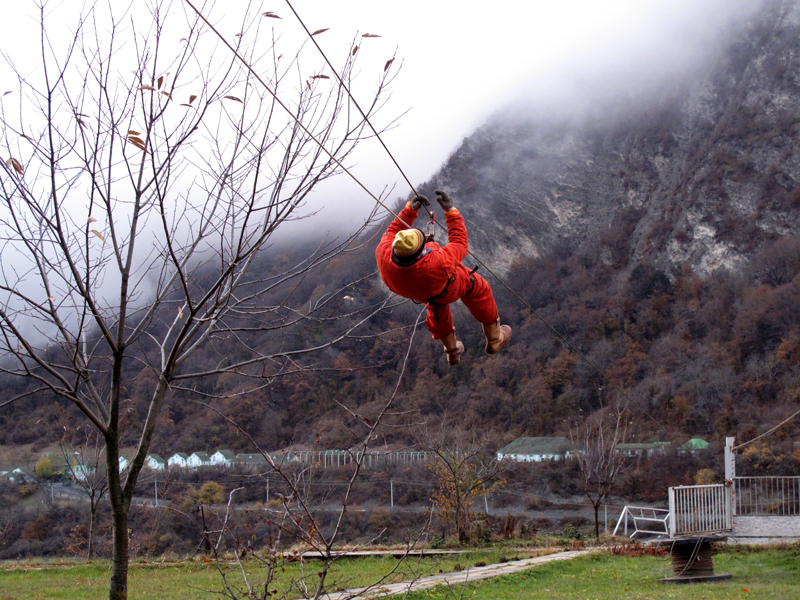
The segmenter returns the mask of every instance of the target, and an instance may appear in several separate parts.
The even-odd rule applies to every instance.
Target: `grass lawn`
[[[107,598],[110,567],[108,561],[77,561],[71,560],[51,561],[37,560],[29,562],[10,561],[0,564],[0,600],[89,600]],[[495,549],[486,549],[455,556],[427,557],[423,560],[409,559],[398,566],[398,561],[390,557],[350,558],[337,561],[326,579],[328,590],[335,591],[364,586],[375,582],[383,575],[391,573],[385,581],[391,583],[445,571],[472,566],[477,562],[494,563],[503,555],[513,557],[510,553]],[[222,587],[222,578],[214,563],[206,563],[201,559],[169,563],[157,561],[132,563],[129,572],[129,597],[165,600],[184,600],[202,598],[218,598]],[[309,560],[304,563],[288,563],[276,583],[269,588],[279,590],[278,598],[286,590],[291,598],[303,597],[295,588],[289,589],[289,581],[300,582],[312,591],[317,584],[320,561]],[[252,561],[247,561],[248,577],[252,584],[263,584],[267,571]],[[224,565],[232,585],[242,588],[243,578],[234,565]],[[542,553],[533,550],[514,553],[514,557],[525,558]]]
[[[733,573],[733,579],[723,583],[675,585],[658,583],[658,579],[671,575],[670,558],[649,556],[634,557],[616,556],[601,552],[572,560],[549,563],[516,574],[450,588],[442,586],[428,591],[409,594],[409,600],[421,600],[471,598],[476,600],[585,599],[661,599],[796,598],[800,597],[800,550],[795,548],[740,552],[724,549],[714,557],[716,573]],[[68,600],[106,598],[109,573],[108,562],[40,561],[28,563],[13,562],[0,565],[0,600],[24,599],[37,600],[51,599]],[[130,566],[129,593],[131,598],[157,598],[161,600],[177,600],[220,597],[210,592],[221,592],[221,577],[213,563],[205,563],[201,560],[176,563],[135,563]],[[468,567],[478,562],[495,563],[502,555],[511,558],[509,551],[480,550],[466,555],[426,559],[422,562],[408,561],[386,580],[394,582],[442,571],[449,572],[457,565]],[[347,559],[339,562],[328,582],[333,584],[331,591],[365,585],[395,567],[398,561],[388,557]],[[313,590],[320,562],[309,561],[302,565],[293,562],[271,588],[286,592],[289,580],[304,581]],[[250,563],[248,574],[254,582],[263,582],[265,571]],[[515,552],[514,557],[525,558],[533,553]],[[241,585],[241,575],[234,575],[230,581]],[[291,597],[302,596],[295,590],[291,590]]]
[[[548,563],[520,573],[451,588],[441,587],[409,594],[408,600],[423,600],[468,598],[472,600],[596,600],[639,599],[656,600],[676,598],[690,600],[745,599],[783,599],[800,598],[800,549],[789,550],[735,551],[723,549],[713,557],[715,574],[732,573],[732,579],[719,583],[663,584],[657,580],[673,576],[669,557],[647,556],[633,557],[613,556],[608,553],[598,553],[570,560]]]

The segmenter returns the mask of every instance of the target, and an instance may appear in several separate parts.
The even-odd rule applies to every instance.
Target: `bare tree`
[[[626,405],[601,410],[594,414],[580,427],[570,433],[583,480],[584,491],[593,506],[595,523],[595,538],[599,538],[599,507],[611,492],[620,474],[626,466],[625,454],[617,450],[617,445],[625,442],[629,416]]]
[[[357,428],[351,432],[357,441],[349,450],[352,468],[343,490],[337,490],[337,511],[332,524],[325,525],[320,517],[321,509],[326,507],[326,495],[313,494],[310,487],[314,484],[316,465],[292,461],[282,464],[262,449],[241,424],[225,416],[227,422],[246,438],[268,463],[271,475],[282,483],[286,494],[275,493],[281,507],[265,507],[265,511],[233,511],[234,497],[238,489],[231,490],[225,510],[202,512],[200,519],[184,513],[203,533],[203,545],[214,559],[222,580],[223,588],[212,592],[234,600],[247,599],[289,598],[301,595],[305,598],[323,598],[340,585],[331,575],[332,566],[357,548],[348,543],[348,550],[341,550],[345,517],[348,513],[354,487],[360,476],[372,440],[377,439],[387,417],[394,416],[392,408],[402,380],[414,342],[415,333],[425,314],[424,308],[418,315],[410,336],[397,383],[392,394],[366,415],[340,403],[341,407],[357,422]],[[405,550],[395,564],[366,586],[354,592],[352,597],[367,595],[395,576],[413,548],[427,536],[429,522],[418,531],[409,535]],[[310,550],[319,561],[313,570],[282,581],[278,578],[287,563],[301,561],[298,543]],[[261,547],[254,547],[254,524],[273,532]],[[245,558],[260,565],[263,569],[256,571],[245,569]],[[281,552],[281,546],[295,546],[291,552]],[[420,575],[417,569],[412,576]]]
[[[86,540],[87,546],[87,558],[91,560],[95,557],[97,514],[99,506],[108,490],[108,479],[105,458],[105,445],[101,438],[93,428],[79,428],[70,435],[65,433],[60,443],[61,451],[69,472],[76,483],[85,493],[89,502],[89,523]]]
[[[469,430],[443,419],[438,425],[428,424],[424,429],[420,443],[434,454],[434,458],[428,462],[427,469],[438,479],[438,485],[433,497],[434,509],[442,520],[456,531],[460,543],[467,543],[473,538],[474,514],[472,508],[477,499],[486,497],[504,485],[501,475],[503,466],[488,447],[492,439],[484,433]]]
[[[2,371],[35,382],[26,392],[3,402],[0,407],[43,392],[70,401],[96,430],[104,443],[113,538],[110,599],[127,598],[128,518],[131,500],[165,404],[179,390],[193,390],[193,382],[225,372],[252,379],[252,388],[267,385],[273,378],[303,370],[302,356],[341,340],[382,306],[369,306],[345,315],[332,313],[336,292],[311,305],[293,306],[289,284],[337,254],[351,249],[352,237],[325,244],[295,266],[272,273],[258,264],[277,229],[295,218],[316,185],[337,173],[367,132],[364,118],[350,111],[342,87],[321,73],[321,60],[315,57],[314,72],[301,65],[299,51],[282,53],[267,26],[276,22],[257,7],[248,7],[237,26],[234,45],[248,67],[214,39],[182,2],[154,1],[134,4],[122,15],[95,5],[79,17],[66,47],[59,47],[48,32],[65,30],[58,11],[40,4],[40,66],[32,73],[19,67],[16,95],[5,95],[0,108],[1,188],[0,363]],[[147,404],[142,418],[125,411],[135,376],[145,371],[155,383],[136,400]],[[324,335],[308,347],[285,343],[287,330],[310,321]],[[384,102],[392,71],[388,67],[380,75],[366,116],[372,119]],[[339,76],[349,85],[359,53],[349,48]],[[121,474],[118,467],[122,443],[136,445],[129,469]]]

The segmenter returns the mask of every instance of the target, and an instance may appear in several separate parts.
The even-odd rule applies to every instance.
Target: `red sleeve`
[[[469,250],[467,232],[463,218],[458,210],[454,208],[445,213],[448,232],[448,243],[441,248],[457,263],[460,262],[467,256]]]

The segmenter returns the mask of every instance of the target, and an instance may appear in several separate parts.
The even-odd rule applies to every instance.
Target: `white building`
[[[211,461],[209,455],[205,452],[194,452],[187,458],[187,466],[190,468],[196,468],[203,467],[211,465]]]
[[[217,451],[211,455],[210,460],[211,465],[218,466],[230,467],[235,459],[235,454],[230,450],[224,449]]]
[[[187,468],[188,464],[187,463],[189,457],[186,453],[178,452],[171,456],[167,461],[167,466],[171,468],[173,467],[178,468]]]
[[[145,460],[145,468],[147,468],[156,471],[160,471],[164,470],[166,466],[166,462],[163,458],[158,455],[150,454]]]
[[[506,459],[521,462],[539,462],[547,460],[558,460],[569,457],[582,448],[574,443],[567,437],[520,437],[497,451],[498,460]]]

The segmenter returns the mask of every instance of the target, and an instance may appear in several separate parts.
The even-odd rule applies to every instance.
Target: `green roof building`
[[[700,450],[704,450],[710,446],[710,443],[700,438],[693,438],[678,447],[679,451],[685,451],[692,452]]]

